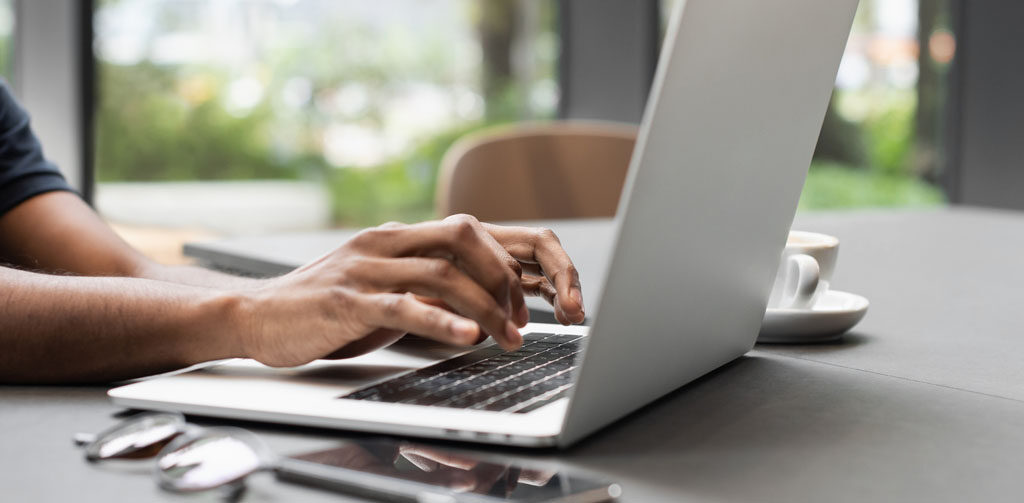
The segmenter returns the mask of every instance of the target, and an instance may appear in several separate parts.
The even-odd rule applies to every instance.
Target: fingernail
[[[510,347],[507,349],[516,349],[520,347],[522,343],[522,336],[518,329],[512,321],[508,321],[506,324],[506,339]]]
[[[452,330],[454,334],[462,340],[469,341],[469,344],[476,340],[479,334],[479,328],[478,324],[470,320],[462,319],[457,319],[452,322]]]
[[[517,319],[519,327],[525,326],[529,322],[530,316],[529,309],[524,303],[520,308],[518,312]]]

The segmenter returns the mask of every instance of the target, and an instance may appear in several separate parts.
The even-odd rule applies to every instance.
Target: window
[[[945,197],[938,185],[943,162],[941,145],[947,73],[955,51],[955,43],[949,27],[949,7],[937,0],[862,0],[837,78],[836,86],[801,201],[801,208],[808,209],[874,206],[927,206],[943,204]]]
[[[560,99],[556,77],[558,39],[554,31],[556,0],[378,0],[374,2],[321,0],[195,2],[179,0],[105,0],[97,3],[94,19],[98,80],[96,171],[98,208],[112,220],[162,225],[203,227],[240,232],[373,224],[389,220],[421,220],[432,216],[434,187],[439,159],[453,140],[474,128],[507,121],[554,117]]]
[[[185,0],[98,0],[94,14],[95,52],[97,59],[96,204],[114,222],[204,228],[228,232],[251,232],[374,224],[389,220],[415,221],[431,217],[437,166],[447,147],[465,132],[494,123],[554,117],[559,106],[557,0],[228,0],[209,2]],[[944,171],[943,104],[948,102],[946,76],[956,48],[949,21],[949,0],[862,0],[801,203],[802,209],[943,204],[944,196],[936,184]],[[662,0],[665,13],[679,0]]]
[[[951,28],[949,0],[861,0],[845,54],[838,73],[835,91],[827,113],[800,204],[801,209],[850,208],[872,206],[926,206],[943,204],[945,197],[938,184],[945,164],[943,138],[945,106],[948,101],[948,73],[956,48]],[[680,0],[662,0],[663,12],[668,13]]]

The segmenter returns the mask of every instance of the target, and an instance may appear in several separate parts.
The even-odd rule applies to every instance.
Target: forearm
[[[216,290],[131,278],[96,278],[44,275],[0,267],[0,382],[103,382],[164,372],[204,361],[240,356],[244,353],[239,339],[234,335],[241,324],[236,297]]]
[[[33,271],[74,274],[84,276],[111,276],[145,278],[174,283],[204,287],[242,289],[258,286],[260,281],[225,274],[189,266],[168,266],[157,264],[129,246],[79,198],[69,193],[53,192],[30,199],[0,218],[0,263],[6,262]]]
[[[133,276],[148,279],[207,288],[226,289],[249,289],[258,287],[263,284],[264,280],[231,275],[195,266],[171,266],[159,264],[147,260],[142,266],[137,269]]]

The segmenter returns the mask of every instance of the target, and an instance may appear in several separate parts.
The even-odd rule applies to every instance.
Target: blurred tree
[[[483,70],[482,75],[482,85],[486,107],[485,115],[488,120],[507,118],[508,112],[504,105],[507,100],[507,96],[514,84],[513,47],[518,29],[519,11],[519,2],[515,0],[487,0],[476,3],[476,26],[481,46]]]
[[[153,181],[216,180],[266,178],[296,178],[299,174],[297,165],[277,160],[271,151],[267,128],[270,123],[270,110],[265,106],[258,107],[244,116],[235,116],[228,113],[218,101],[216,92],[221,86],[212,82],[209,95],[190,100],[179,92],[175,70],[146,63],[129,66],[101,63],[99,68],[101,96],[97,116],[97,167],[100,181]]]

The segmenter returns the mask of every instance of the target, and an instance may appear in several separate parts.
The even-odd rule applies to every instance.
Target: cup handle
[[[785,307],[793,309],[808,309],[812,307],[820,280],[820,266],[814,258],[805,254],[796,254],[789,257],[787,261],[787,279],[784,299]]]

